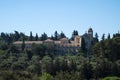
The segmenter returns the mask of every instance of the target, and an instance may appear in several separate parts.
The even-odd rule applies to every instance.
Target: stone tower
[[[92,28],[89,28],[88,31],[88,33],[86,33],[81,37],[83,37],[85,41],[85,45],[86,49],[90,49],[91,46],[93,41],[93,32]]]
[[[79,36],[75,36],[74,40],[75,44],[75,46],[80,46],[81,48],[81,37]]]
[[[91,41],[93,40],[93,32],[92,28],[89,28],[88,31],[88,35]]]

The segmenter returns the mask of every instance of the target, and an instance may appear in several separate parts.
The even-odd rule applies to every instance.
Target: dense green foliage
[[[118,77],[105,77],[105,78],[101,80],[120,80],[120,78]]]
[[[94,43],[91,47],[91,50],[89,50],[90,55],[89,53],[87,57],[84,55],[88,52],[84,47],[84,43],[82,49],[81,51],[80,51],[75,55],[67,53],[68,54],[62,55],[58,55],[54,54],[54,46],[50,45],[39,45],[33,44],[31,50],[24,50],[20,51],[11,43],[14,41],[20,40],[23,41],[23,46],[24,44],[24,40],[40,40],[39,39],[43,40],[47,38],[47,34],[44,33],[42,36],[45,36],[40,38],[36,34],[36,38],[32,35],[32,31],[30,34],[30,38],[29,36],[25,36],[23,33],[19,33],[16,31],[15,30],[15,34],[9,34],[1,33],[0,40],[0,80],[88,80],[92,79],[99,80],[97,79],[110,80],[120,80],[120,34],[113,34],[115,35],[111,38],[110,39],[110,34],[106,40],[103,34],[103,36],[101,41],[100,42],[96,41],[98,43]],[[52,37],[54,38],[52,39],[57,40],[59,35],[56,31],[54,36]],[[64,37],[66,37],[62,31],[61,35],[62,39]],[[108,76],[117,76],[115,77],[106,77]],[[76,35],[78,34],[75,30]],[[8,40],[11,39],[11,41]],[[96,36],[97,38],[97,33]]]

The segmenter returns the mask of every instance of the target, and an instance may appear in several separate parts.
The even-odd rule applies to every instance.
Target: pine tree
[[[110,39],[110,33],[109,33],[107,38]]]
[[[36,32],[35,41],[38,41],[38,34]]]
[[[14,31],[15,33],[15,38],[14,38],[16,42],[20,37],[20,35],[18,31]]]
[[[54,36],[54,40],[58,40],[59,39],[59,35],[57,31],[55,31]]]
[[[22,45],[21,46],[22,51],[24,51],[25,47],[25,40],[23,35]]]
[[[66,38],[65,34],[62,32],[61,31],[60,38]]]
[[[30,33],[30,36],[29,40],[32,41],[33,41],[32,30]]]
[[[46,40],[48,37],[46,33],[43,33],[41,36],[41,40]]]
[[[77,34],[78,36],[78,31],[76,30],[74,30],[72,34],[71,40],[74,40],[74,38]]]
[[[54,40],[53,34],[52,36],[51,34],[51,39]]]
[[[105,40],[105,34],[102,35],[102,40]]]
[[[81,44],[81,48],[83,52],[86,50],[85,43],[84,37],[83,39],[82,37]]]
[[[98,35],[99,34],[95,33],[95,42],[96,42],[100,41],[98,39]]]

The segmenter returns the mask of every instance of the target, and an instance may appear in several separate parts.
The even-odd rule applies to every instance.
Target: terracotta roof
[[[52,42],[54,41],[50,39],[46,39],[48,40],[45,40],[45,42]]]
[[[42,44],[44,42],[42,41],[25,41],[25,44],[34,44],[32,43],[38,44]],[[12,44],[22,44],[22,41],[17,41]]]
[[[64,38],[60,39],[60,41],[68,41],[68,39],[67,38]]]

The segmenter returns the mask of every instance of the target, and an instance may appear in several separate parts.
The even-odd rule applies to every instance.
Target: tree
[[[29,40],[32,41],[33,41],[32,30],[30,33],[30,36]]]
[[[35,44],[32,44],[31,50],[32,54],[40,56],[42,58],[45,54],[46,48],[43,44],[39,45]]]
[[[78,35],[78,31],[76,30],[74,30],[73,33],[73,35]]]
[[[61,31],[60,38],[66,38],[65,34],[62,32]]]
[[[10,34],[6,34],[6,41],[9,45],[12,41],[12,37],[11,39]]]
[[[97,63],[95,69],[95,74],[97,77],[98,78],[105,77],[109,75],[111,75],[112,70],[111,69],[112,65],[111,61],[109,61],[105,58],[101,60],[100,58],[97,58]]]
[[[38,34],[36,32],[35,41],[38,41]]]
[[[101,80],[120,80],[120,77],[112,76],[114,77],[106,77]]]
[[[1,36],[2,41],[5,41],[6,37],[5,32],[4,34],[2,31]]]
[[[25,43],[24,36],[23,37],[21,48],[23,52],[25,48]]]
[[[107,39],[103,41],[103,40],[96,44],[95,45],[93,48],[93,51],[95,55],[100,56],[104,58],[106,58],[111,61],[115,61],[119,59],[120,57],[119,58],[120,54],[119,56],[120,50],[119,51],[120,45],[120,37],[115,37],[111,39]]]
[[[69,61],[69,65],[68,68],[69,66],[69,71],[76,71],[77,70],[77,66],[75,61],[72,59]]]
[[[78,31],[76,30],[74,30],[72,34],[71,40],[74,40],[74,37],[78,35]]]
[[[15,38],[14,38],[16,42],[20,37],[20,35],[18,31],[14,31],[15,33]]]
[[[107,38],[110,39],[110,33],[109,33]]]
[[[90,80],[91,79],[93,74],[93,70],[91,69],[93,69],[92,65],[88,62],[84,62],[83,66],[82,64],[81,72],[84,78],[88,80]]]
[[[11,44],[8,50],[8,52],[14,53],[18,53],[19,52],[16,46],[15,46]]]
[[[0,46],[0,50],[6,50],[10,47],[5,43],[2,43],[1,41]]]
[[[32,58],[28,67],[27,66],[27,71],[37,73],[39,73],[37,74],[41,73],[41,68],[40,57],[35,55],[33,56],[32,57]]]
[[[41,69],[42,67],[42,73],[46,72],[47,73],[51,74],[53,70],[52,64],[52,60],[51,57],[47,56],[44,56],[42,60],[42,64]],[[48,66],[49,64],[49,68]]]
[[[33,55],[32,51],[30,50],[26,50],[25,54],[27,54],[28,58],[28,60],[32,60],[31,59]]]
[[[40,80],[53,80],[53,78],[50,74],[46,73],[43,73],[41,77],[40,76]]]
[[[9,44],[12,42],[12,38],[9,33],[8,35],[6,32],[6,34],[2,32],[1,35],[1,41],[6,43]]]
[[[27,64],[28,62],[27,63],[28,58],[23,54],[24,56],[19,57],[18,60],[17,60],[14,62],[12,61],[11,69],[14,70],[22,70],[27,69],[25,68],[29,65]]]
[[[48,37],[46,33],[43,33],[41,36],[41,40],[46,40]]]
[[[105,34],[102,35],[102,40],[105,40]]]
[[[45,54],[49,55],[50,57],[54,57],[54,51],[55,49],[54,44],[44,44],[45,52]]]
[[[53,34],[52,36],[51,34],[51,39],[54,40]]]
[[[100,41],[98,39],[98,35],[99,34],[95,33],[95,42],[96,42]]]
[[[59,35],[57,31],[55,31],[54,36],[54,40],[58,40],[59,39]]]
[[[56,72],[60,72],[62,70],[63,64],[63,57],[61,56],[57,57],[55,57],[53,65],[54,70],[54,74],[56,74]]]
[[[81,49],[84,53],[86,51],[86,47],[84,38],[82,36],[81,45]]]
[[[61,66],[62,71],[68,71],[68,61],[65,56],[62,62],[62,68]]]
[[[119,32],[115,34],[113,34],[113,38],[118,37],[120,37],[120,33]]]
[[[22,41],[23,39],[24,36],[24,40],[29,40],[28,35],[27,37],[24,33],[20,32],[20,36],[19,40]]]

